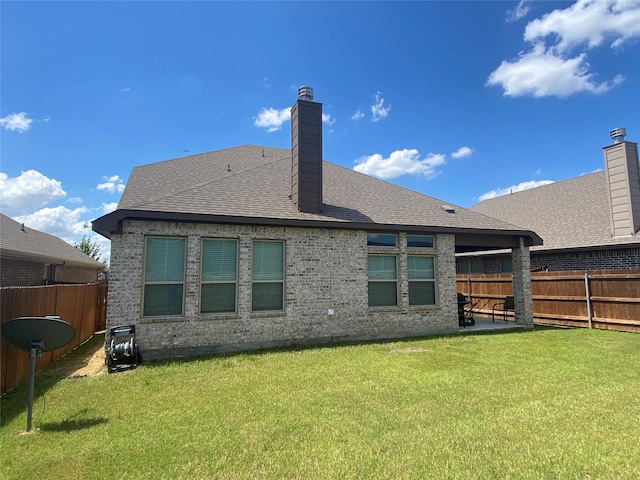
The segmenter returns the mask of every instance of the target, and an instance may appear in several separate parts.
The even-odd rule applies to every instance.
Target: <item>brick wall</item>
[[[87,268],[78,266],[66,265],[57,265],[55,268],[55,280],[59,282],[82,283],[92,283],[98,280],[98,268]]]
[[[635,269],[640,268],[640,248],[628,248],[623,249],[599,250],[557,253],[553,254],[549,253],[539,254],[535,252],[531,252],[531,268],[534,269],[546,266],[552,271],[585,270],[604,270]]]
[[[13,259],[2,258],[0,261],[0,285],[5,286],[29,286],[42,285],[45,272],[45,267],[44,263],[26,261]]]
[[[147,359],[222,351],[265,347],[295,343],[311,343],[355,339],[388,338],[458,331],[456,297],[454,235],[437,235],[435,248],[427,253],[436,254],[437,288],[437,306],[416,308],[408,305],[408,281],[406,267],[406,236],[399,231],[399,248],[398,307],[372,310],[367,307],[367,258],[368,250],[365,231],[334,229],[317,229],[137,221],[125,220],[121,234],[112,235],[107,328],[122,324],[136,324],[136,339]],[[141,310],[144,241],[145,235],[165,235],[185,237],[187,241],[187,254],[184,317],[141,318]],[[233,314],[199,314],[199,288],[200,242],[203,237],[237,238],[239,242],[238,311]],[[285,312],[251,313],[251,246],[254,239],[285,240]]]

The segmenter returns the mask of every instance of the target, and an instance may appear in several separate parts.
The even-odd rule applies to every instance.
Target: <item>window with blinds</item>
[[[407,257],[408,269],[409,291],[409,305],[415,306],[428,305],[435,305],[435,281],[434,260],[434,256],[424,256],[410,255]]]
[[[201,254],[201,286],[200,309],[201,313],[237,312],[237,279],[238,241],[234,239],[202,239]]]
[[[368,303],[369,307],[397,306],[397,257],[385,255],[368,255]]]
[[[144,279],[143,294],[143,316],[166,316],[183,314],[185,271],[186,242],[185,238],[165,237],[146,237],[145,243]]]
[[[252,311],[280,311],[284,310],[284,241],[254,240],[252,254]]]

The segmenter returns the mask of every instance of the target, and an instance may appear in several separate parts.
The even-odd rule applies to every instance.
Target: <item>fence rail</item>
[[[107,293],[108,283],[104,282],[78,285],[59,285],[28,287],[4,287],[0,289],[0,323],[17,317],[55,315],[74,326],[76,333],[74,339],[66,346],[50,352],[45,352],[37,359],[36,370],[40,370],[50,363],[56,360],[91,338],[96,331],[104,330],[106,322]],[[3,394],[28,377],[29,371],[29,356],[27,352],[18,349],[7,343],[3,337],[0,347],[0,393]]]
[[[605,329],[640,333],[640,270],[615,271],[543,272],[531,274],[534,324]],[[510,274],[481,274],[477,275],[457,275],[458,292],[470,297],[473,315],[491,316],[493,304],[503,301],[505,297],[513,294]],[[508,319],[513,321],[513,314],[509,312]]]

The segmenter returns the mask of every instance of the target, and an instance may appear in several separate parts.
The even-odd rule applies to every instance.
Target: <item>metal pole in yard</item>
[[[590,290],[589,276],[586,272],[585,275],[585,290],[587,306],[588,321],[589,329],[592,329],[592,310]]]

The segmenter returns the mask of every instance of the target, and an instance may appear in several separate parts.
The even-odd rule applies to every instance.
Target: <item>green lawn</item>
[[[1,441],[1,475],[3,479],[183,478],[258,479],[435,478],[458,479],[631,479],[640,478],[640,334],[590,330],[538,329],[529,332],[441,337],[383,343],[356,344],[307,349],[260,352],[145,365],[134,371],[67,380],[66,357],[38,376],[36,383],[45,395],[46,409],[41,394],[36,394],[33,432],[25,436],[25,385],[2,398]]]

